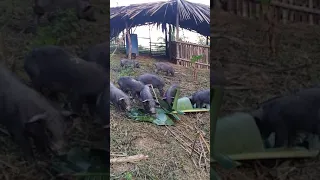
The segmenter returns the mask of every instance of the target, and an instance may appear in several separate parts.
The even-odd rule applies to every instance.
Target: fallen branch
[[[133,163],[139,161],[144,160],[148,158],[148,157],[149,156],[140,154],[138,155],[130,156],[126,157],[122,157],[110,159],[110,163],[123,163],[128,162]]]
[[[210,149],[209,145],[206,141],[202,135],[202,133],[199,133],[200,137],[205,144],[209,153],[210,153]]]

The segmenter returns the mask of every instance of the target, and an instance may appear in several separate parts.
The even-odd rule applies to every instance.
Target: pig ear
[[[38,114],[34,116],[29,119],[28,123],[33,123],[37,121],[46,119],[47,118],[47,114],[45,113],[41,114]]]

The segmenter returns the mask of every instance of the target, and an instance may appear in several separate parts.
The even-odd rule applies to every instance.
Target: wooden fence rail
[[[171,57],[176,60],[177,64],[187,67],[191,67],[192,65],[191,60],[193,56],[199,55],[203,55],[202,59],[198,60],[196,63],[196,67],[199,68],[204,69],[202,68],[209,69],[210,67],[210,46],[201,45],[187,42],[176,41],[172,41],[170,45]]]
[[[307,23],[313,25],[315,24],[318,25],[320,24],[320,0],[271,0],[271,6],[273,9],[274,15],[276,20],[285,24],[288,23]],[[230,12],[244,17],[260,19],[262,16],[262,7],[260,3],[257,3],[251,0],[225,0],[225,6],[228,12]]]

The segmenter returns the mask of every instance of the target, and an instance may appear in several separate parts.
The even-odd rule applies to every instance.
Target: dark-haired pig
[[[88,49],[84,54],[82,57],[85,60],[90,62],[94,62],[98,64],[104,68],[106,72],[109,72],[110,68],[110,50],[109,52],[110,47],[110,43],[108,42],[102,42],[104,43],[97,44],[89,48]]]
[[[293,146],[294,141],[297,137],[297,133],[307,133],[320,135],[320,116],[319,112],[320,108],[320,89],[314,88],[310,89],[303,90],[295,94],[290,95],[276,98],[269,102],[264,104],[258,109],[251,112],[251,114],[254,118],[259,129],[262,137],[264,140],[268,138],[273,131],[275,134],[275,143],[274,147]]]
[[[88,21],[96,21],[96,19],[93,7],[91,5],[89,0],[53,0],[55,1],[49,0],[34,0],[33,13],[34,11],[34,22],[36,26],[39,24],[39,19],[44,15],[47,13],[51,13],[52,15],[48,18],[53,19],[54,17],[53,13],[59,9],[65,10],[66,9],[72,9],[72,8],[76,9],[77,17],[80,19],[84,19]]]
[[[117,88],[114,84],[110,83],[110,100],[114,105],[120,109],[127,111],[129,111],[131,110],[131,106],[130,97],[121,90]]]
[[[139,62],[138,62],[135,60],[125,59],[121,59],[120,62],[120,66],[123,67],[129,67],[140,68],[140,66]]]
[[[35,48],[25,56],[24,69],[31,79],[33,87],[39,91],[43,88],[47,88],[53,92],[59,92],[68,93],[68,96],[71,102],[72,108],[75,112],[80,112],[83,103],[87,100],[91,114],[93,113],[96,105],[96,97],[102,92],[109,81],[108,73],[107,73],[98,65],[94,63],[88,62],[79,58],[75,57],[61,47],[52,45],[48,45],[37,48]],[[90,96],[90,103],[88,100]]]
[[[142,82],[136,80],[131,77],[127,76],[123,76],[118,79],[118,84],[121,90],[125,92],[126,93],[131,93],[132,97],[137,97],[138,99],[140,95],[140,91],[143,89],[144,85]]]
[[[52,106],[43,96],[20,81],[16,75],[0,64],[0,123],[5,126],[13,137],[13,138],[20,146],[26,158],[30,160],[34,157],[33,154],[31,143],[28,138],[31,136],[34,140],[36,147],[39,142],[42,149],[45,143],[52,150],[59,155],[66,153],[66,145],[67,145],[65,137],[69,123],[66,122],[67,118],[76,114],[66,111],[59,111]],[[44,136],[46,130],[50,132],[51,136],[52,137]]]
[[[150,114],[156,114],[156,108],[155,110],[156,104],[156,102],[153,97],[150,89],[148,85],[144,85],[144,86],[141,92],[140,93],[140,99],[143,104],[144,108],[145,111]]]
[[[110,92],[109,87],[105,87],[105,88],[102,93],[98,96],[96,103],[98,118],[99,116],[100,121],[102,124],[102,126],[106,128],[109,127],[110,123]],[[111,89],[111,85],[110,83],[110,87]]]
[[[210,105],[210,89],[205,89],[207,90],[201,90],[196,92],[191,96],[189,98],[192,104],[192,105],[196,104],[196,108],[202,108],[204,104],[205,105]]]
[[[158,89],[162,97],[164,95],[164,91],[163,89],[165,85],[164,80],[159,77],[158,76],[153,74],[146,73],[144,74],[143,74],[137,77],[137,80],[145,84],[146,85],[148,84],[152,84],[153,87]]]
[[[174,84],[170,86],[165,93],[163,99],[164,100],[170,105],[172,105],[174,99],[178,88],[179,88],[179,85],[178,84]]]
[[[166,63],[162,62],[158,62],[154,64],[155,66],[155,72],[158,73],[160,71],[166,72],[167,75],[171,74],[173,77],[175,72],[174,69],[171,65],[170,65]]]

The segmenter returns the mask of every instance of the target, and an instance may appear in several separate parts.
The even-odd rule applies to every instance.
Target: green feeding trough
[[[156,109],[156,114],[153,116],[146,113],[145,113],[143,109],[135,108],[130,111],[127,115],[130,118],[138,121],[149,122],[153,123],[157,125],[169,125],[167,126],[174,125],[174,124],[175,119],[177,122],[181,118],[177,115],[182,115],[186,113],[197,112],[209,112],[209,109],[203,109],[193,108],[193,107],[188,97],[185,97],[179,98],[180,90],[179,92],[179,88],[176,93],[174,101],[172,106],[171,106],[166,102],[162,100],[159,100],[160,107]]]
[[[234,160],[264,159],[285,158],[297,158],[316,157],[319,151],[317,150],[308,150],[304,148],[299,147],[291,148],[265,148],[264,142],[263,142],[258,128],[252,116],[246,113],[237,113],[221,118],[217,120],[216,128],[216,132],[214,135],[214,143],[213,148],[215,152],[223,154],[228,156]],[[268,143],[273,144],[274,139],[272,137],[268,139]],[[317,149],[318,144],[314,144],[316,145],[310,149]]]

